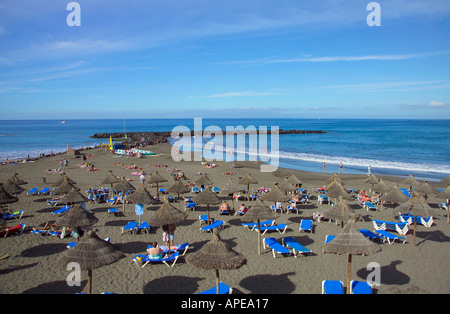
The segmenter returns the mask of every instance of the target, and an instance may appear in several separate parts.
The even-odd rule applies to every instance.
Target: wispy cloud
[[[400,108],[415,109],[445,109],[450,108],[450,101],[431,101],[427,103],[417,104],[405,104],[399,105]]]
[[[275,95],[279,95],[279,93],[273,92],[259,92],[247,91],[243,91],[241,92],[228,92],[220,94],[216,94],[203,96],[188,96],[188,98],[220,98],[239,97],[249,97],[262,96]]]
[[[263,65],[265,64],[288,63],[296,63],[305,62],[310,63],[333,62],[347,62],[370,61],[394,61],[412,59],[431,57],[435,56],[444,55],[450,55],[450,51],[448,50],[446,51],[428,52],[424,53],[404,54],[384,54],[372,55],[350,56],[326,56],[318,57],[309,55],[305,55],[300,57],[294,58],[282,58],[284,59],[267,58],[251,60],[246,60],[225,62],[224,64],[259,64]]]

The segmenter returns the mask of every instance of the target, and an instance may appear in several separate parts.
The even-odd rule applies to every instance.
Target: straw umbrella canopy
[[[228,182],[224,187],[220,189],[221,194],[227,195],[232,194],[233,211],[234,209],[235,211],[235,207],[233,194],[242,190],[242,189],[239,185],[235,184],[231,178],[229,178]]]
[[[197,178],[194,182],[196,183],[194,184],[201,185],[199,186],[204,187],[206,185],[212,185],[213,183],[206,174],[203,174]]]
[[[174,178],[174,182],[170,187],[166,189],[166,192],[171,193],[176,193],[177,195],[178,207],[180,210],[180,194],[185,194],[190,192],[190,189],[184,184],[183,184],[181,180],[176,180],[175,176]]]
[[[250,193],[249,188],[250,184],[258,184],[258,181],[251,176],[250,172],[246,172],[248,173],[238,181],[238,184],[245,185],[247,186],[248,201],[249,199]]]
[[[261,195],[260,198],[264,201],[270,202],[274,202],[276,206],[276,202],[286,202],[290,200],[290,197],[285,194],[278,186],[278,182],[274,182],[274,188],[272,189],[268,192]]]
[[[76,246],[60,254],[59,261],[65,265],[72,262],[78,263],[81,270],[88,270],[88,282],[87,293],[92,294],[92,273],[93,269],[111,264],[126,256],[118,250],[114,245],[98,237],[94,231],[89,230],[77,244]]]
[[[8,193],[4,188],[3,183],[0,183],[0,205],[8,204],[18,202],[19,200],[18,198]],[[8,211],[9,209],[9,204],[8,206]]]
[[[441,180],[440,183],[447,185],[450,185],[450,175],[446,177]]]
[[[121,178],[120,182],[116,184],[115,189],[118,191],[122,192],[123,204],[123,212],[125,215],[125,202],[126,198],[125,193],[126,191],[130,191],[132,192],[136,190],[136,189],[125,177],[121,177]]]
[[[292,192],[298,189],[297,188],[293,183],[289,182],[288,177],[285,177],[283,182],[277,187],[281,188],[279,189],[286,193]]]
[[[423,180],[422,184],[415,189],[415,192],[418,192],[422,194],[427,198],[427,196],[437,196],[438,194],[438,190],[434,188],[425,180]]]
[[[207,243],[198,251],[186,257],[186,262],[195,267],[204,270],[216,270],[216,280],[217,294],[219,294],[219,282],[220,284],[219,270],[234,270],[239,268],[246,264],[247,260],[243,255],[235,251],[222,241],[217,228],[213,231],[213,239]]]
[[[4,187],[5,191],[10,194],[16,195],[21,193],[26,190],[24,189],[15,183],[14,183],[8,179],[5,183],[3,187]]]
[[[161,176],[158,172],[158,170],[154,170],[147,182],[148,182],[149,185],[155,183],[156,185],[156,197],[159,198],[159,183],[167,182],[168,180]]]
[[[53,194],[57,194],[58,195],[62,194],[66,194],[68,193],[74,188],[78,190],[80,189],[71,184],[68,177],[64,177],[62,182],[53,192]]]
[[[449,200],[450,198],[450,187],[449,185],[446,189],[438,194],[438,197],[443,198]],[[447,212],[448,210],[447,217],[447,223],[450,223],[450,206],[447,206]]]
[[[391,191],[393,189],[381,178],[380,178],[378,183],[373,186],[372,190],[377,193],[387,193]]]
[[[157,201],[153,198],[149,192],[144,186],[140,185],[138,189],[132,194],[127,197],[127,201],[130,202],[137,204],[141,204],[142,206],[146,204],[153,204],[151,205],[157,204]],[[140,208],[140,212],[136,212],[136,213],[139,217],[139,222],[140,224],[140,220],[142,213],[143,215],[143,208],[144,207]]]
[[[104,184],[110,184],[112,189],[113,185],[113,184],[118,183],[120,182],[120,178],[114,175],[112,171],[113,170],[108,170],[108,174],[105,178],[101,183]]]
[[[348,254],[347,288],[347,293],[349,293],[350,287],[351,267],[352,255],[369,255],[381,251],[380,247],[360,233],[356,225],[356,221],[359,219],[359,215],[353,215],[343,229],[342,233],[338,234],[333,240],[323,246],[323,252],[326,253],[344,254]]]
[[[210,188],[208,188],[197,194],[193,196],[193,201],[196,203],[200,204],[207,205],[208,225],[210,221],[209,206],[212,205],[217,205],[221,203],[220,199],[216,194],[212,192]]]
[[[27,182],[23,180],[18,177],[18,173],[13,173],[15,174],[8,179],[8,180],[17,185],[23,185],[27,184]]]
[[[258,228],[258,255],[262,254],[261,253],[261,231],[260,220],[277,219],[278,215],[272,211],[270,207],[265,204],[258,198],[253,206],[250,207],[246,213],[241,219],[244,222],[252,222],[256,221]]]
[[[395,204],[401,204],[409,200],[409,197],[404,194],[399,188],[397,184],[395,184],[393,188],[387,193],[380,196],[380,200],[383,202],[387,202],[394,203],[393,214],[393,219],[395,216]]]
[[[401,183],[401,184],[408,185],[410,186],[410,190],[412,190],[413,186],[419,186],[420,184],[420,182],[418,181],[410,174],[407,179],[403,180]]]
[[[98,220],[93,213],[89,212],[79,204],[76,204],[66,211],[66,213],[56,219],[55,224],[64,227],[77,229],[78,234],[81,235],[81,228],[86,227],[90,227],[99,221]]]
[[[353,200],[354,198],[349,192],[345,190],[341,183],[338,181],[334,181],[324,189],[327,191],[327,196],[333,198],[337,199],[341,197],[346,200]]]
[[[339,200],[339,201],[335,206],[331,206],[330,208],[323,212],[323,217],[329,219],[333,219],[337,221],[341,221],[341,228],[343,228],[343,222],[348,220],[355,214],[354,210],[349,207],[345,199],[344,199],[340,195]]]
[[[327,179],[326,183],[330,184],[334,181],[336,181],[340,183],[342,185],[344,185],[344,182],[343,181],[335,171],[334,174],[330,177]]]
[[[77,183],[73,180],[68,177],[65,173],[63,173],[59,176],[61,177],[54,183],[53,182],[53,187],[58,187],[66,181],[70,183],[72,185],[76,185]]]
[[[288,182],[290,183],[297,186],[298,185],[302,186],[302,181],[293,174],[290,177],[289,175]]]
[[[371,184],[373,190],[374,185],[378,183],[379,181],[379,179],[373,174],[371,174],[365,181],[364,179],[364,183],[368,183]]]
[[[149,224],[153,226],[175,225],[185,220],[188,216],[187,214],[179,210],[173,206],[166,199],[163,204],[149,219]],[[170,240],[168,246],[168,250],[170,253]]]
[[[74,187],[68,192],[68,193],[58,200],[57,204],[67,204],[84,203],[89,201],[90,200],[83,195]]]
[[[420,216],[424,218],[431,216],[432,208],[429,206],[424,197],[419,194],[413,192],[409,200],[401,205],[397,208],[401,214],[405,214],[409,213],[410,215],[414,216],[414,230],[413,245],[416,246],[416,234],[417,216]]]

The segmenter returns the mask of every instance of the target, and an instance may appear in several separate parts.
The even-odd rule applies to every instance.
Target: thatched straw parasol
[[[158,170],[154,170],[147,182],[149,185],[156,183],[156,197],[159,198],[159,183],[167,182],[168,180],[161,176],[158,172]]]
[[[138,189],[132,194],[127,197],[127,201],[133,203],[142,205],[142,207],[138,206],[137,205],[136,213],[139,217],[139,223],[141,223],[141,216],[143,213],[143,205],[147,204],[151,204],[153,205],[158,203],[151,195],[149,191],[142,185],[140,185]]]
[[[122,192],[123,211],[124,215],[125,213],[125,205],[126,197],[125,193],[126,191],[130,191],[132,192],[136,190],[136,189],[125,177],[121,177],[121,178],[120,182],[116,184],[115,189],[116,190]]]
[[[220,281],[219,274],[219,270],[234,270],[239,268],[246,264],[247,260],[243,255],[233,250],[225,243],[220,238],[218,229],[216,228],[213,232],[213,239],[207,243],[198,251],[186,257],[186,262],[197,268],[204,270],[216,270],[216,280],[217,294],[219,294],[219,285]]]
[[[432,208],[429,206],[424,197],[419,194],[413,192],[409,200],[401,205],[397,208],[401,214],[405,214],[409,213],[410,215],[414,216],[414,230],[413,245],[416,246],[416,234],[417,216],[420,216],[424,218],[431,216]]]
[[[18,177],[18,173],[13,173],[15,174],[8,179],[8,180],[17,185],[23,185],[27,184],[27,182],[23,180]]]
[[[188,216],[187,214],[181,211],[174,207],[166,199],[163,204],[149,219],[149,224],[153,226],[175,225],[185,220]],[[169,242],[168,249],[170,253],[170,240]]]
[[[445,191],[440,192],[438,196],[438,197],[446,199],[448,203],[450,199],[450,186],[443,190]],[[447,206],[447,212],[448,210],[447,217],[447,223],[450,223],[450,206]]]
[[[55,224],[62,226],[71,228],[75,228],[88,227],[93,225],[99,221],[94,215],[94,214],[89,212],[79,204],[75,204],[69,209],[68,209],[66,213],[56,219]]]
[[[118,183],[120,182],[120,178],[114,175],[112,171],[113,170],[108,170],[108,174],[105,178],[101,183],[104,184],[110,184],[112,189],[113,185],[113,184]]]
[[[421,185],[415,188],[414,192],[417,192],[423,194],[425,197],[426,200],[427,196],[437,196],[438,194],[438,190],[434,188],[425,180],[424,180]]]
[[[302,185],[302,181],[299,179],[293,174],[294,175],[289,176],[288,181],[290,183],[296,186],[300,186]]]
[[[418,181],[410,174],[407,179],[404,180],[400,183],[404,185],[409,185],[411,191],[413,188],[413,186],[419,186],[420,184],[420,182]]]
[[[53,194],[57,194],[58,195],[62,194],[66,194],[68,193],[74,188],[78,190],[80,189],[76,187],[68,180],[71,180],[67,177],[64,177],[62,182],[53,192]]]
[[[6,192],[10,194],[15,195],[16,195],[21,193],[26,190],[24,189],[18,185],[14,183],[8,179],[3,186]]]
[[[231,178],[229,178],[227,185],[220,189],[221,194],[228,195],[232,194],[232,198],[233,210],[235,210],[235,206],[233,194],[242,190],[242,189],[239,185],[235,184]]]
[[[205,189],[201,192],[200,193],[193,196],[193,201],[198,204],[200,204],[207,205],[207,209],[208,223],[208,225],[210,221],[209,206],[212,205],[217,205],[221,203],[220,199],[216,194],[212,192],[210,187]]]
[[[342,185],[344,185],[344,182],[343,181],[335,171],[334,174],[330,177],[328,178],[326,182],[327,184],[331,184],[333,181],[337,181],[338,182]]]
[[[174,183],[168,188],[166,190],[167,193],[175,193],[177,194],[178,208],[179,210],[180,208],[180,202],[181,204],[180,198],[180,194],[185,194],[190,192],[190,189],[184,185],[181,181],[182,180],[177,180],[174,176]]]
[[[372,188],[371,190],[373,189],[374,185],[378,183],[379,181],[379,179],[373,174],[371,174],[365,181],[364,179],[364,183],[368,183],[371,184]]]
[[[278,217],[276,213],[272,211],[270,207],[265,204],[259,199],[257,199],[254,205],[248,209],[245,215],[240,219],[244,222],[257,222],[258,228],[258,255],[261,254],[261,230],[260,221],[263,220],[275,219]]]
[[[263,201],[270,202],[274,202],[276,207],[276,202],[286,202],[290,200],[290,197],[285,194],[278,186],[278,182],[274,182],[274,188],[272,189],[268,192],[261,195],[260,197]]]
[[[327,191],[327,196],[333,198],[337,199],[341,197],[346,200],[352,200],[355,198],[338,182],[340,181],[334,181],[324,189]]]
[[[286,193],[292,192],[298,189],[297,188],[294,184],[293,184],[289,182],[288,177],[285,177],[283,182],[277,187],[281,188],[279,189]]]
[[[338,235],[331,241],[323,246],[323,253],[348,254],[348,261],[347,284],[347,293],[349,293],[350,289],[351,263],[352,255],[367,255],[376,253],[382,250],[380,247],[371,241],[367,239],[364,235],[360,233],[356,225],[356,220],[359,219],[359,215],[353,215],[343,229],[342,233]]]
[[[376,192],[377,193],[387,193],[391,191],[393,189],[381,178],[380,178],[378,183],[373,186],[372,191]]]
[[[392,203],[394,204],[393,211],[393,220],[395,217],[395,205],[397,204],[401,204],[409,200],[409,197],[404,194],[399,188],[397,184],[395,184],[393,188],[387,193],[380,196],[381,203],[386,202]]]
[[[201,186],[199,187],[204,188],[205,185],[213,185],[213,183],[206,174],[204,174],[204,173],[195,180],[194,181],[195,184]]]
[[[60,255],[59,261],[66,265],[73,262],[78,263],[81,270],[88,270],[88,280],[87,293],[92,294],[92,273],[93,269],[114,263],[120,259],[125,257],[114,245],[98,237],[95,232],[89,230],[77,244],[75,247],[65,251]]]
[[[246,172],[248,173],[238,181],[238,184],[245,185],[247,186],[248,201],[249,200],[250,192],[249,188],[250,184],[258,184],[258,181],[251,176],[250,172]]]
[[[63,173],[59,176],[61,177],[54,183],[53,182],[53,187],[58,187],[66,181],[68,182],[72,185],[76,185],[77,183],[73,180],[68,177],[67,176],[65,173]]]
[[[447,185],[450,185],[450,175],[446,177],[441,180],[440,183]]]
[[[336,220],[337,224],[337,221],[341,221],[341,228],[343,228],[343,222],[348,220],[355,214],[354,210],[349,207],[346,201],[346,200],[341,197],[339,197],[339,202],[334,206],[332,206],[324,212],[323,213],[324,218]]]
[[[68,192],[68,193],[58,200],[57,204],[67,204],[84,203],[89,201],[90,200],[83,195],[74,187]]]
[[[9,210],[9,204],[12,203],[18,202],[19,200],[18,198],[10,194],[6,191],[5,190],[3,186],[3,183],[0,183],[0,205],[8,204],[8,212]]]

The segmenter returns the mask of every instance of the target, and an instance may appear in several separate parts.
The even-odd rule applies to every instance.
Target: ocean
[[[282,129],[323,130],[325,134],[279,134],[279,167],[320,172],[325,161],[327,173],[338,172],[339,162],[343,162],[343,172],[349,174],[358,174],[367,173],[370,164],[372,173],[403,176],[412,174],[419,179],[438,181],[450,174],[450,120],[404,120],[326,119],[202,119],[202,129],[215,126],[225,131],[227,126],[232,127],[242,126],[246,128],[253,125],[256,129],[265,126],[269,129],[276,126]],[[194,131],[194,119],[140,119],[126,120],[66,120],[66,124],[56,120],[18,120],[12,121],[0,120],[0,161],[23,158],[29,155],[33,157],[52,152],[61,152],[66,150],[68,145],[75,149],[110,142],[106,140],[89,138],[96,133],[123,132],[169,131],[178,126],[184,126]],[[230,139],[217,137],[210,139],[203,139],[201,146],[208,142],[220,143],[225,146],[216,145],[217,150],[225,150]],[[236,152],[249,151],[247,135],[246,147],[241,150],[236,145]],[[271,152],[270,137],[269,138],[267,152]],[[254,160],[253,156],[245,155],[246,160]]]

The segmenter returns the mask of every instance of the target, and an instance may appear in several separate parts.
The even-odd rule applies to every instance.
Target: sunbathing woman
[[[151,248],[147,249],[148,254],[149,252],[148,257],[150,259],[161,259],[162,257],[162,252],[157,242],[153,242]]]

